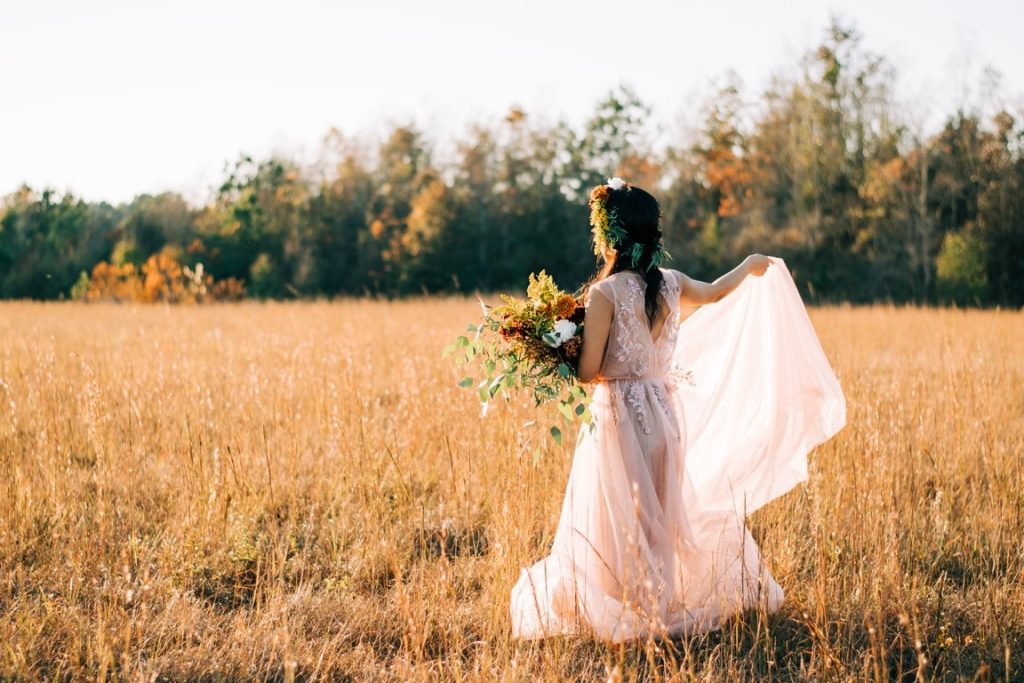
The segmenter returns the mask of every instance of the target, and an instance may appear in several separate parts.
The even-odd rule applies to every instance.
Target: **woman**
[[[590,204],[595,251],[604,264],[586,288],[586,316],[578,377],[592,386],[593,428],[581,429],[551,554],[522,572],[512,594],[513,636],[528,638],[584,632],[608,641],[699,632],[719,627],[722,619],[757,604],[772,612],[782,603],[783,590],[763,565],[757,547],[743,523],[745,515],[806,478],[806,452],[839,430],[845,420],[845,402],[782,261],[755,254],[711,284],[659,266],[664,259],[658,202],[648,192],[615,179],[592,190]],[[679,306],[719,303],[703,307],[680,326]],[[764,286],[748,283],[747,275],[763,276]]]

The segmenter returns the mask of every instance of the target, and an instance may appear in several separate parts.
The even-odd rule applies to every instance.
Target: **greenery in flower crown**
[[[628,235],[615,210],[608,211],[607,200],[611,189],[610,185],[601,185],[594,188],[591,194],[590,201],[591,214],[590,219],[594,244],[594,253],[601,256],[606,249],[616,249],[628,239]]]
[[[628,243],[629,236],[615,209],[607,209],[607,200],[613,188],[608,184],[596,186],[591,193],[590,202],[591,215],[590,219],[594,245],[594,254],[603,255],[606,250],[611,249],[621,252],[621,256],[629,259],[633,268],[642,268],[644,245],[637,242],[632,243],[626,252],[621,248]],[[660,267],[669,256],[660,241],[644,268],[648,269]]]

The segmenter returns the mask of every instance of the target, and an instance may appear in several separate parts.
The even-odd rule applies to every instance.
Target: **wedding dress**
[[[692,634],[718,628],[724,618],[757,604],[772,612],[783,602],[783,591],[763,563],[757,546],[744,525],[745,516],[807,478],[807,452],[836,433],[845,424],[845,400],[783,261],[776,259],[762,277],[747,277],[737,289],[717,303],[704,306],[680,324],[678,272],[665,269],[661,294],[670,312],[656,339],[652,338],[644,310],[645,281],[636,273],[620,271],[591,288],[614,304],[612,325],[598,383],[592,394],[593,427],[581,427],[551,554],[522,572],[511,594],[513,636],[527,638],[579,633],[615,642],[652,635]]]

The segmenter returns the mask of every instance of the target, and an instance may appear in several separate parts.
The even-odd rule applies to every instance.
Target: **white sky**
[[[922,117],[933,121],[979,90],[981,69],[989,63],[1003,73],[1003,93],[1016,103],[1024,91],[1024,3],[1019,0],[847,0],[727,1],[535,1],[295,0],[291,2],[166,0],[25,1],[0,0],[0,196],[24,183],[72,191],[90,200],[126,201],[137,193],[176,190],[199,202],[221,178],[224,164],[243,151],[258,155],[277,151],[306,159],[332,125],[350,134],[378,133],[391,123],[414,122],[442,141],[463,134],[468,122],[497,118],[514,103],[547,120],[583,121],[598,99],[619,83],[630,83],[667,127],[693,110],[713,79],[733,68],[754,95],[774,71],[794,68],[800,55],[820,41],[831,13],[853,21],[870,49],[888,56],[900,73],[899,95]]]

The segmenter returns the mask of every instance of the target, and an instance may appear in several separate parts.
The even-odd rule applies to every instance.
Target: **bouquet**
[[[465,363],[475,368],[476,373],[463,378],[458,384],[466,389],[476,387],[484,415],[491,401],[500,393],[507,399],[511,390],[529,390],[537,406],[555,400],[565,423],[571,425],[576,418],[589,425],[590,419],[586,393],[575,377],[582,345],[584,309],[580,300],[558,288],[551,277],[543,270],[538,274],[530,274],[526,299],[501,294],[502,306],[491,307],[481,302],[484,320],[467,328],[473,337],[462,335],[443,350],[445,355],[455,354],[456,364]],[[553,425],[549,431],[557,443],[561,444],[561,430]]]

